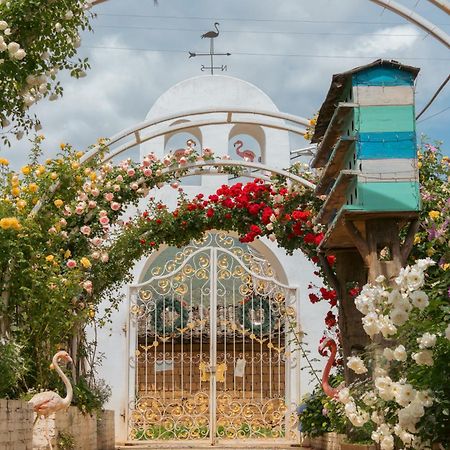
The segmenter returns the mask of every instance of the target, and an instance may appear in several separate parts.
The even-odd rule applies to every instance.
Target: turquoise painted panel
[[[352,81],[353,85],[390,86],[413,85],[414,81],[414,76],[412,73],[391,67],[386,67],[379,66],[375,67],[372,67],[352,75]]]
[[[356,127],[359,132],[407,132],[405,131],[414,132],[415,130],[415,126],[414,107],[411,105],[407,105],[403,106],[370,106],[357,108],[354,115],[357,116]]]
[[[358,149],[358,159],[394,159],[402,158],[411,159],[416,158],[417,149],[416,148],[416,136],[414,132],[379,132],[377,133],[359,133],[357,145]]]
[[[364,211],[418,211],[421,205],[420,201],[419,186],[419,182],[377,182],[375,183],[358,183],[358,202]]]

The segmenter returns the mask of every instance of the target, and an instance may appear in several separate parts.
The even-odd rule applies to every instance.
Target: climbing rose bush
[[[356,307],[363,315],[364,330],[373,341],[382,336],[384,340],[382,347],[375,351],[375,359],[368,360],[374,379],[340,390],[338,400],[344,404],[345,415],[354,426],[372,429],[371,438],[384,450],[396,448],[427,448],[434,442],[448,443],[449,390],[448,386],[450,347],[449,333],[450,309],[445,299],[431,298],[424,289],[427,269],[437,264],[431,258],[417,260],[415,264],[401,269],[392,286],[388,286],[383,276],[379,276],[374,284],[365,285],[355,300]],[[351,357],[346,364],[359,375],[368,371],[363,360],[357,357]],[[436,321],[436,311],[440,312],[440,320]]]
[[[40,129],[39,119],[29,114],[29,107],[46,97],[53,101],[62,95],[62,87],[57,78],[60,71],[67,70],[74,77],[79,78],[85,76],[85,71],[89,67],[87,59],[75,59],[80,43],[80,30],[90,29],[89,21],[92,16],[89,11],[91,4],[91,0],[55,0],[51,1],[41,0],[0,1],[0,125],[2,129],[2,139],[5,144],[9,144],[8,134],[14,134],[18,140],[33,127]]]

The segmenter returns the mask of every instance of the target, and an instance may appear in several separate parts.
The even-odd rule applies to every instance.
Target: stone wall
[[[114,450],[115,441],[114,434],[114,411],[105,411],[98,415],[84,415],[75,407],[71,407],[66,411],[61,411],[51,416],[47,419],[41,418],[37,421],[33,429],[34,414],[32,409],[25,401],[0,399],[0,450],[48,450],[48,445],[46,434],[46,426],[54,449],[58,449],[58,442],[62,437],[73,441],[75,450]]]
[[[32,450],[32,437],[33,415],[32,408],[26,402],[18,400],[12,400],[0,399],[0,449],[5,450]]]

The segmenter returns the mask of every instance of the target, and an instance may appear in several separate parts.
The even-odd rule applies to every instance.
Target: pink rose
[[[113,184],[113,189],[115,192],[119,192],[121,188],[120,187],[119,185],[115,184],[114,186]]]
[[[123,177],[122,175],[118,175],[116,179],[116,181],[121,182],[123,182]]]
[[[59,220],[60,225],[62,226],[66,226],[67,225],[67,221],[63,218]]]
[[[55,234],[57,231],[55,227],[51,227],[50,229],[49,227],[48,233],[53,234]]]
[[[104,196],[105,200],[109,202],[111,202],[113,200],[114,196],[112,193],[105,193]]]
[[[95,188],[93,190],[92,188],[91,194],[95,197],[97,197],[100,193],[99,189]]]
[[[161,169],[157,169],[156,172],[156,176],[158,176],[158,177],[162,175],[162,170]]]
[[[150,166],[151,163],[149,159],[147,158],[149,157],[146,157],[144,158],[142,163],[144,167],[146,167]]]
[[[112,202],[110,205],[112,210],[114,211],[118,211],[121,207],[121,204],[117,202]]]
[[[85,225],[80,228],[81,233],[87,236],[91,233],[91,228],[89,226]]]
[[[90,200],[88,203],[88,207],[91,209],[93,209],[97,206],[97,202],[93,200]]]
[[[109,257],[107,253],[103,253],[101,256],[101,260],[103,263],[107,263],[109,261]]]
[[[63,214],[66,216],[71,216],[72,214],[71,208],[67,206],[66,207],[65,205]]]
[[[177,182],[173,182],[169,185],[173,188],[176,189],[179,187],[179,183]]]
[[[127,174],[128,176],[133,177],[135,174],[135,170],[133,168],[129,168],[131,169],[128,169]]]
[[[167,157],[166,156],[163,160],[164,165],[169,166],[171,163],[171,159]]]
[[[102,209],[99,213],[99,216],[102,217],[107,216],[107,211],[103,210]]]
[[[83,287],[90,295],[92,292],[93,285],[91,281],[85,281],[83,284]]]
[[[78,201],[82,202],[86,200],[87,200],[88,197],[87,197],[86,193],[82,192],[84,193],[80,193],[78,197]]]
[[[67,261],[66,266],[71,269],[76,267],[77,266],[77,262],[74,260],[71,259]]]
[[[179,162],[182,166],[183,165],[187,163],[187,158],[183,157],[182,156],[179,160]]]
[[[101,256],[99,252],[97,251],[96,251],[92,253],[91,256],[94,260],[98,260],[100,257]]]
[[[138,183],[134,182],[130,184],[130,188],[133,190],[137,190],[139,187]]]
[[[91,239],[91,243],[95,246],[99,246],[103,242],[102,238],[98,237],[94,237],[96,238]]]
[[[145,168],[143,171],[144,176],[148,177],[152,175],[152,170],[148,168]]]
[[[104,225],[108,225],[109,223],[109,218],[107,216],[104,216],[100,217],[100,221],[99,219],[100,224]]]

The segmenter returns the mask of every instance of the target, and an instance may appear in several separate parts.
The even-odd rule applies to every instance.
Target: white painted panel
[[[357,103],[362,106],[383,105],[410,105],[414,103],[414,89],[410,86],[353,86],[353,95],[355,103]]]
[[[358,177],[363,181],[385,181],[389,180],[394,181],[418,181],[418,176],[417,161],[414,159],[382,159],[358,160],[355,168],[363,173]]]

